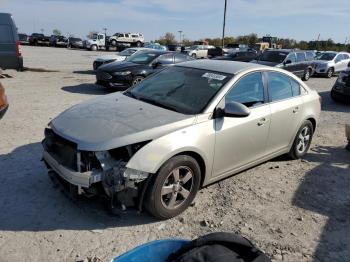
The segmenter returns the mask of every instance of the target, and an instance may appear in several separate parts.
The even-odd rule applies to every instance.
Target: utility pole
[[[224,48],[224,44],[225,32],[226,16],[227,2],[227,0],[225,0],[224,11],[224,17],[223,24],[222,39],[222,48]]]
[[[182,32],[184,31],[180,30],[178,32],[180,37],[179,40],[180,46],[181,44],[181,40]]]

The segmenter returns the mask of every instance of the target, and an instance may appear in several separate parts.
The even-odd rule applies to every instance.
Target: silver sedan
[[[286,153],[293,159],[301,158],[307,153],[317,124],[320,111],[320,98],[317,92],[311,89],[294,75],[284,70],[254,64],[226,61],[206,61],[200,60],[183,63],[164,69],[123,93],[116,93],[93,99],[70,108],[51,121],[45,133],[43,158],[50,172],[75,189],[78,194],[106,194],[111,200],[111,206],[124,208],[130,206],[146,207],[149,212],[158,218],[165,219],[173,217],[184,211],[192,202],[200,188]]]

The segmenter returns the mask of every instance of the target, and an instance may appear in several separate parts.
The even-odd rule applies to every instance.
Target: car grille
[[[45,138],[43,142],[44,149],[61,165],[69,168],[77,172],[77,146],[76,144],[65,139],[61,137],[56,134],[50,129],[46,128],[45,131]]]
[[[97,72],[97,76],[96,74],[97,80],[101,80],[104,81],[112,79],[112,77],[109,73],[101,71],[102,72]]]

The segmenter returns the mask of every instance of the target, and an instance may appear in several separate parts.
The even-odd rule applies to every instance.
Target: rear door
[[[338,54],[335,58],[334,60],[335,62],[334,70],[335,72],[339,72],[343,70],[342,67],[343,69],[342,61],[343,63],[343,56],[342,54]]]
[[[298,83],[287,75],[277,72],[266,72],[271,114],[271,118],[270,131],[267,146],[267,153],[271,154],[282,151],[287,149],[294,137],[301,123],[301,115],[300,113],[303,109],[303,101],[300,95],[300,87]]]
[[[303,76],[308,66],[308,62],[306,60],[306,56],[305,52],[297,52],[296,55],[296,71],[293,73],[295,74],[299,76],[299,77]]]

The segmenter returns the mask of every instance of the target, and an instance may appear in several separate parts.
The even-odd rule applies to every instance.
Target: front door
[[[232,171],[261,158],[265,155],[265,149],[269,131],[270,119],[270,110],[269,105],[265,103],[266,99],[261,72],[255,72],[242,77],[231,89],[226,95],[224,99],[219,105],[221,108],[231,101],[238,102],[243,104],[250,108],[251,112],[249,116],[240,118],[238,117],[224,117],[215,119],[215,127],[216,135],[215,150],[213,172],[213,176],[224,176],[228,174]]]

